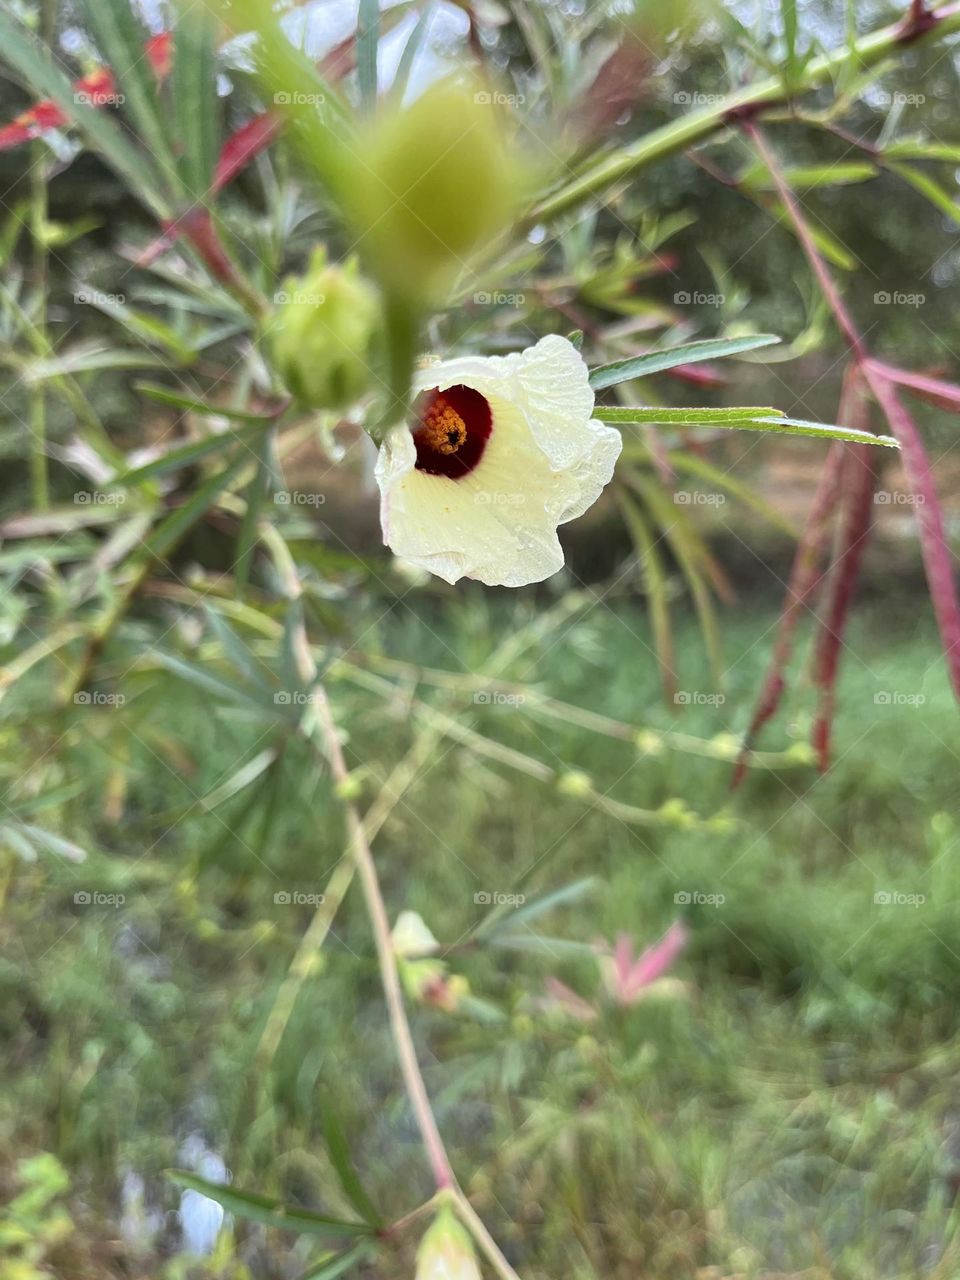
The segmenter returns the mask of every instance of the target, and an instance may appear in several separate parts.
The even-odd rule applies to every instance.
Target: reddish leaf
[[[214,192],[218,192],[234,178],[254,157],[274,140],[283,125],[281,119],[268,111],[254,117],[230,135],[224,144],[217,162],[212,187]]]
[[[873,445],[844,445],[842,486],[845,508],[839,550],[831,571],[828,601],[817,642],[814,678],[819,692],[818,710],[812,737],[820,771],[826,771],[829,761],[831,732],[835,712],[837,671],[843,639],[863,554],[870,530],[877,475],[877,453]]]
[[[880,376],[916,394],[918,397],[950,412],[960,412],[960,385],[934,377],[900,369],[872,359],[870,363]]]
[[[864,371],[871,390],[900,446],[905,474],[910,488],[916,499],[916,517],[926,575],[955,696],[960,697],[960,606],[958,602],[952,554],[946,539],[942,512],[925,448],[914,421],[899,399],[895,386],[883,367],[872,361],[865,364]]]

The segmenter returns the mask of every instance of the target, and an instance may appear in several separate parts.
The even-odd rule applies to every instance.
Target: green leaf
[[[432,18],[435,6],[432,0],[424,6],[415,26],[407,39],[392,83],[389,90],[389,96],[394,107],[401,103],[406,92],[414,60],[422,45]]]
[[[947,191],[925,173],[920,172],[907,165],[899,163],[890,163],[889,168],[916,189],[930,203],[954,222],[960,224],[960,204],[957,204]]]
[[[295,1231],[302,1234],[329,1237],[358,1236],[372,1236],[375,1230],[366,1223],[344,1221],[320,1215],[298,1207],[285,1205],[277,1200],[208,1181],[189,1172],[180,1170],[168,1170],[167,1175],[177,1186],[196,1191],[212,1200],[237,1217],[257,1222],[270,1227]]]
[[[149,658],[165,669],[187,682],[223,701],[276,715],[277,708],[269,697],[255,690],[248,689],[187,661],[168,651],[154,648],[149,651]]]
[[[247,461],[245,455],[237,455],[224,470],[211,477],[207,482],[194,491],[185,503],[172,512],[158,527],[144,545],[144,553],[151,558],[163,559],[166,554],[195,523],[200,520]]]
[[[367,1242],[362,1242],[347,1252],[328,1259],[323,1262],[309,1268],[299,1276],[296,1280],[335,1280],[355,1264],[365,1261],[373,1257],[375,1252],[372,1245]]]
[[[515,931],[519,925],[525,926],[554,908],[580,900],[595,888],[596,882],[595,877],[586,877],[559,889],[539,896],[516,908],[509,908],[504,912],[492,912],[474,932],[475,938],[489,938],[502,932],[501,926],[506,925],[509,931]]]
[[[594,417],[607,421],[616,421],[686,426],[737,425],[744,421],[756,418],[783,418],[782,411],[771,407],[689,408],[654,406],[612,407],[598,406],[594,412]],[[626,414],[630,417],[606,418],[608,413]]]
[[[676,450],[669,453],[668,460],[676,471],[687,473],[714,485],[718,489],[727,493],[755,511],[765,519],[794,539],[798,536],[798,529],[770,503],[761,497],[752,486],[734,478],[729,472],[713,465],[699,455],[683,450]]]
[[[902,139],[902,140],[888,144],[883,150],[884,157],[889,160],[900,159],[925,160],[955,164],[960,164],[960,144],[952,144],[932,141],[924,138]]]
[[[617,486],[617,495],[640,563],[649,605],[656,652],[664,693],[669,700],[676,691],[676,670],[672,628],[669,608],[667,575],[657,543],[643,510],[634,497],[622,487]]]
[[[878,176],[879,168],[872,163],[861,160],[845,163],[789,167],[784,170],[783,176],[793,190],[804,190],[862,183]],[[756,164],[740,177],[740,183],[749,190],[768,191],[776,189],[776,184],[764,165]]]
[[[110,299],[94,290],[87,291],[91,305],[120,324],[137,339],[148,343],[162,346],[180,363],[188,365],[194,363],[199,356],[194,346],[188,344],[166,323],[147,313],[138,311],[124,303]]]
[[[780,416],[750,416],[739,419],[720,417],[703,417],[700,421],[685,421],[682,425],[689,427],[704,426],[719,429],[736,429],[832,439],[897,448],[897,442],[894,438],[843,426],[817,423]],[[598,406],[594,411],[594,417],[606,423],[613,425],[670,421],[661,417],[651,418],[649,408],[639,408]]]
[[[778,343],[780,338],[773,335],[746,335],[741,337],[700,340],[665,350],[651,352],[597,367],[590,372],[590,385],[595,390],[601,390],[611,386],[672,368],[678,365],[726,357]]]
[[[339,1122],[331,1106],[325,1106],[322,1113],[322,1123],[325,1140],[330,1158],[345,1193],[361,1217],[374,1228],[379,1227],[382,1219],[362,1185],[354,1167],[350,1155],[350,1148]]]
[[[659,525],[671,548],[690,590],[706,644],[713,679],[718,688],[722,682],[723,665],[720,635],[709,587],[703,572],[710,572],[710,555],[705,543],[689,520],[683,507],[676,506],[662,487],[633,471],[628,478]]]
[[[211,405],[195,398],[177,393],[157,384],[137,382],[133,384],[137,391],[159,402],[202,415],[224,417],[235,421],[267,424],[276,420],[277,414],[263,414],[222,406]]]
[[[210,188],[219,149],[219,111],[216,74],[216,27],[209,12],[200,7],[182,5],[174,31],[174,47],[172,93],[181,177],[190,198],[204,203]]]
[[[378,91],[378,71],[377,62],[380,33],[380,0],[360,0],[358,10],[358,21],[356,37],[356,57],[357,79],[362,107],[366,112],[372,112],[376,106]]]
[[[141,466],[119,474],[111,481],[112,485],[131,487],[141,484],[156,477],[182,468],[212,454],[230,449],[238,443],[246,445],[248,441],[256,443],[261,435],[269,429],[271,421],[256,420],[219,434],[214,434],[167,451],[161,456]]]

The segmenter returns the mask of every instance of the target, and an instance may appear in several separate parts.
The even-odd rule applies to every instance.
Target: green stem
[[[542,199],[525,219],[526,226],[553,217],[657,161],[688,148],[729,125],[749,119],[766,107],[782,103],[785,96],[782,78],[771,77],[747,87],[644,136],[590,166],[565,185]],[[849,46],[833,49],[810,61],[799,77],[795,93],[807,92],[852,66],[861,68],[873,65],[902,48],[960,31],[960,2],[954,2],[930,12],[921,26],[902,21],[875,31]]]
[[[35,324],[42,338],[46,339],[48,278],[48,256],[47,242],[48,202],[46,166],[47,150],[45,143],[39,139],[33,143],[30,177],[30,227],[32,246],[34,285],[39,299]],[[49,477],[47,451],[46,387],[43,381],[37,381],[30,389],[30,430],[31,434],[30,471],[32,501],[35,511],[49,508]],[[44,0],[40,17],[40,36],[47,45],[52,44],[55,35],[57,7],[56,0]]]

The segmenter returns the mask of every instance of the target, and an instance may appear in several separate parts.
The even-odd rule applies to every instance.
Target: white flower
[[[465,575],[489,585],[519,586],[545,579],[563,567],[563,554],[556,532],[557,526],[582,515],[596,500],[611,477],[623,443],[617,431],[591,419],[594,401],[585,363],[570,341],[552,334],[521,353],[498,357],[464,357],[434,364],[416,375],[418,421],[414,429],[394,428],[381,447],[376,470],[381,496],[381,519],[384,541],[398,556],[453,583]]]

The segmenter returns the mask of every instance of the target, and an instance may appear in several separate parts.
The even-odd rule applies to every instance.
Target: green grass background
[[[954,1277],[960,1273],[952,1204],[960,1178],[960,1045],[956,1023],[960,961],[956,719],[933,629],[912,598],[864,608],[851,627],[841,684],[835,768],[822,779],[806,768],[753,772],[734,796],[727,764],[667,749],[651,753],[506,705],[476,706],[469,691],[442,704],[492,738],[562,768],[583,770],[618,800],[654,810],[676,796],[710,821],[685,828],[629,827],[582,800],[444,741],[374,844],[390,910],[417,909],[444,943],[461,942],[489,909],[473,900],[478,891],[539,895],[592,876],[592,889],[535,921],[547,938],[586,943],[627,930],[642,948],[683,915],[692,939],[674,971],[683,992],[579,1024],[543,1010],[544,978],[554,974],[590,999],[598,986],[594,959],[549,941],[528,950],[464,949],[449,960],[498,1020],[418,1008],[413,1017],[428,1085],[463,1184],[524,1277],[672,1280],[739,1276]],[[0,1179],[12,1195],[18,1160],[50,1150],[66,1165],[73,1230],[47,1257],[56,1277],[152,1275],[291,1277],[323,1253],[314,1242],[237,1223],[212,1260],[175,1258],[175,1221],[168,1213],[133,1242],[118,1229],[120,1182],[131,1169],[144,1178],[144,1215],[175,1209],[178,1193],[164,1177],[191,1133],[221,1154],[238,1185],[332,1213],[350,1213],[323,1145],[323,1117],[337,1117],[368,1192],[388,1220],[403,1216],[431,1191],[387,1037],[371,940],[356,889],[338,915],[321,964],[306,982],[270,1071],[251,1068],[259,1033],[312,910],[273,902],[276,891],[320,892],[344,845],[338,806],[304,750],[288,747],[279,783],[205,813],[201,799],[265,745],[261,725],[246,714],[154,672],[132,681],[121,734],[115,711],[6,733],[7,772],[36,762],[57,731],[64,783],[83,778],[84,794],[64,807],[66,833],[95,850],[83,866],[5,861],[0,926],[0,1036],[6,1045],[0,1101]],[[663,703],[644,612],[619,603],[562,626],[508,673],[555,696],[648,728],[711,736],[744,728],[770,644],[774,613],[748,609],[727,620],[725,703],[680,707]],[[365,644],[418,665],[475,670],[533,608],[472,595],[462,604],[375,611]],[[337,682],[335,700],[367,801],[412,738],[409,707]],[[774,749],[805,738],[813,702],[801,676],[764,744]],[[681,687],[714,695],[696,624],[686,620],[677,639]],[[356,1275],[412,1275],[415,1230]],[[124,893],[121,907],[76,905],[75,893]],[[721,906],[676,903],[680,891],[725,895]],[[920,905],[877,905],[876,892],[923,895]],[[107,800],[123,779],[122,822]]]

